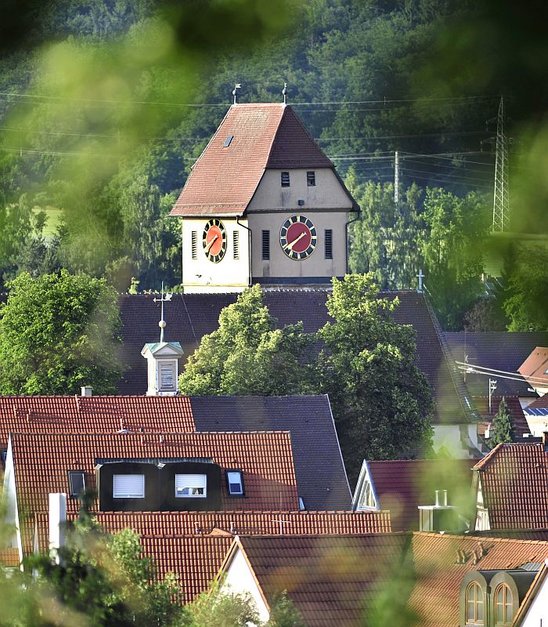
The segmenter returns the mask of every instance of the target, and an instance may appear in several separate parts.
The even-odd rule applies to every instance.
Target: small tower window
[[[191,256],[193,260],[197,260],[197,242],[198,238],[197,235],[197,231],[192,230],[191,235]]]
[[[325,229],[325,259],[332,260],[333,258],[333,233],[332,229]]]
[[[84,492],[86,488],[85,481],[85,476],[83,471],[69,470],[68,473],[69,483],[70,497],[75,498],[79,498]]]
[[[270,230],[262,230],[262,260],[270,260]]]
[[[230,496],[244,496],[243,476],[242,471],[238,470],[227,470],[226,475],[228,492]]]
[[[315,171],[307,171],[307,186],[315,186],[316,184]]]
[[[281,174],[281,186],[284,187],[289,187],[290,185],[290,173],[287,171],[282,171]]]
[[[239,249],[239,231],[233,231],[233,259],[235,260],[239,260],[240,256]]]

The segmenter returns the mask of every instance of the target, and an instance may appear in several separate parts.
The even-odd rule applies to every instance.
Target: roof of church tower
[[[333,164],[321,150],[290,106],[272,103],[262,104],[238,104],[232,105],[210,141],[194,165],[183,189],[171,212],[175,216],[242,216],[246,210],[266,169],[323,168],[334,168]]]

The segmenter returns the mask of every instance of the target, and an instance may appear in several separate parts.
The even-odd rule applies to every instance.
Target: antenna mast
[[[496,152],[495,163],[494,198],[493,207],[493,219],[492,228],[493,232],[503,232],[507,226],[509,217],[509,198],[507,174],[508,166],[508,154],[507,141],[504,131],[504,101],[501,95],[497,118]]]
[[[394,203],[397,204],[399,203],[399,186],[400,172],[399,155],[399,151],[395,151],[394,174]]]
[[[164,330],[166,326],[166,323],[164,319],[164,303],[171,301],[173,294],[169,293],[164,293],[164,283],[162,282],[161,294],[161,298],[154,298],[153,302],[161,302],[161,318],[159,322],[160,332],[160,343],[164,343]]]

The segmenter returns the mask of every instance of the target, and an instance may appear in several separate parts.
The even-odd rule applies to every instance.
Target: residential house
[[[494,538],[479,539],[464,536],[415,532],[338,537],[274,536],[236,537],[221,568],[225,592],[248,592],[255,601],[262,620],[268,618],[278,594],[285,590],[308,626],[350,626],[365,624],[374,616],[377,624],[392,624],[392,618],[427,627],[452,627],[456,625],[510,625],[522,606],[532,605],[528,599],[542,592],[536,577],[548,554],[548,543]],[[548,611],[546,606],[535,605],[544,619]]]
[[[531,353],[518,369],[518,371],[539,396],[544,396],[548,391],[548,348],[544,346],[537,346]]]

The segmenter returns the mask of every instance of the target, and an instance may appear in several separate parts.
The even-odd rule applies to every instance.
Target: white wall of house
[[[486,531],[490,530],[489,512],[485,505],[483,494],[481,479],[481,475],[478,476],[476,499],[476,518],[474,530],[477,531]]]
[[[478,438],[476,423],[462,423],[464,424],[450,425],[437,424],[433,425],[434,432],[433,437],[433,447],[436,452],[443,448],[451,452],[457,458],[465,459],[478,457],[481,450],[481,445]],[[469,450],[472,449],[472,454]]]
[[[261,622],[266,622],[269,618],[270,613],[268,608],[259,589],[257,582],[251,569],[242,551],[237,548],[231,561],[226,570],[226,575],[220,591],[224,593],[243,594],[249,593],[254,602]]]
[[[5,466],[3,493],[6,509],[5,523],[14,529],[13,534],[7,539],[8,547],[18,549],[19,556],[19,560],[22,561],[23,557],[22,541],[21,536],[15,482],[15,474],[12,451],[11,438],[9,438]]]
[[[250,278],[249,234],[247,227],[247,220],[239,220],[218,216],[226,230],[226,238],[227,246],[226,253],[221,261],[215,263],[209,260],[204,252],[203,237],[204,228],[208,222],[207,218],[192,219],[186,218],[182,220],[182,283],[185,292],[238,292],[249,286]],[[192,232],[196,233],[195,259],[193,258],[192,243]],[[235,254],[234,241],[234,232],[237,232],[238,246],[237,255]]]

